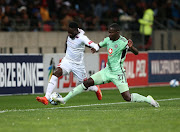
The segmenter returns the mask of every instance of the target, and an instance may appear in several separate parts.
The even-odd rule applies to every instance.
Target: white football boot
[[[159,103],[155,100],[154,100],[152,96],[148,95],[147,98],[148,98],[152,101],[151,102],[150,104],[154,107],[160,107]]]

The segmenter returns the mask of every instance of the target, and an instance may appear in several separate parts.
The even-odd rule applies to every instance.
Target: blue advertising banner
[[[175,79],[179,80],[180,82],[180,52],[149,52],[148,57],[148,62],[149,80],[148,78],[149,83],[169,83],[170,80]]]
[[[0,94],[15,94],[30,93],[34,94],[35,93],[43,93],[43,59],[42,55],[0,55]]]

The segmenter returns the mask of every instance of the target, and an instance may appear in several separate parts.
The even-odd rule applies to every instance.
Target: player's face
[[[110,27],[108,31],[109,32],[109,36],[110,40],[116,41],[119,37],[119,31],[116,31],[114,28]]]
[[[72,28],[68,28],[68,35],[70,38],[74,38],[77,34],[77,32],[78,34],[77,29]]]

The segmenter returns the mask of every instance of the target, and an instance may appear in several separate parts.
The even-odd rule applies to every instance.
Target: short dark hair
[[[116,23],[114,23],[109,26],[110,29],[110,27],[115,29],[116,31],[120,31],[120,26]]]
[[[73,21],[74,22],[70,22],[69,25],[70,28],[74,28],[77,29],[78,28],[78,24],[77,23]]]

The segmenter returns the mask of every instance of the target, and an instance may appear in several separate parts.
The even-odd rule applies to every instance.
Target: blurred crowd
[[[55,31],[60,30],[65,31],[69,22],[73,20],[79,23],[81,28],[89,31],[98,30],[105,31],[110,23],[115,22],[120,24],[123,29],[128,30],[138,30],[139,26],[138,21],[139,18],[142,18],[144,12],[147,8],[151,8],[154,12],[154,23],[158,23],[156,28],[164,27],[165,28],[179,29],[180,21],[180,0],[0,0],[0,30],[3,31]]]

